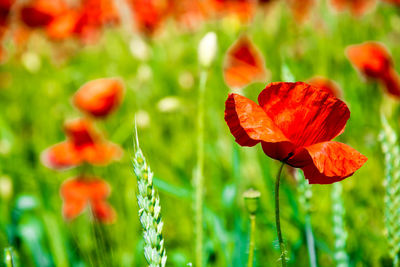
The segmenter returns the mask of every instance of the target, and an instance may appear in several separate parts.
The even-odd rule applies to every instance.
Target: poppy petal
[[[124,94],[124,86],[120,79],[114,78],[103,78],[90,81],[85,84],[77,91],[73,97],[73,102],[76,107],[82,111],[90,114],[96,117],[102,117],[106,116],[117,108],[121,104]]]
[[[330,141],[328,142],[324,142],[312,145],[305,148],[308,152],[312,159],[312,163],[302,168],[304,172],[306,179],[308,179],[310,184],[328,184],[342,180],[345,178],[350,176],[357,170],[367,161],[366,157],[354,149],[347,145],[339,142]]]
[[[273,124],[293,143],[298,147],[308,146],[317,143],[331,140],[342,132],[348,119],[350,116],[350,112],[345,103],[326,92],[325,91],[302,82],[291,83],[281,82],[276,82],[268,85],[259,95],[258,100],[261,106],[269,118],[272,118]]]
[[[384,85],[388,93],[395,97],[400,97],[400,78],[398,74],[394,68],[390,68],[390,69],[382,78],[382,82]]]
[[[61,186],[60,193],[63,200],[63,216],[69,220],[73,219],[83,212],[88,202],[89,198],[87,187],[86,183],[78,178],[72,178],[74,179],[69,179],[64,182]]]
[[[223,72],[225,81],[227,85],[231,88],[242,88],[253,82],[258,81],[262,81],[266,79],[267,74],[263,57],[251,40],[246,36],[246,35],[242,35],[228,50],[224,62],[224,68]]]
[[[115,211],[110,204],[103,200],[97,200],[91,202],[92,212],[96,219],[103,223],[111,223],[115,222],[116,218],[116,213]]]
[[[44,165],[49,168],[56,169],[64,169],[73,167],[79,165],[81,162],[81,158],[75,149],[73,143],[66,141],[57,144],[45,150],[42,154],[41,159]]]
[[[243,96],[233,93],[229,95],[225,105],[225,120],[229,127],[231,132],[234,136],[237,143],[243,146],[253,146],[261,141],[274,143],[288,140],[274,124],[270,118],[266,114],[261,107],[251,100]]]
[[[104,142],[95,144],[86,147],[81,150],[82,158],[89,163],[95,165],[106,165],[111,162],[111,161],[120,159],[123,154],[123,151],[121,147],[113,143],[109,142]]]
[[[390,54],[388,50],[383,44],[376,42],[366,42],[361,44],[351,45],[346,48],[346,54],[348,58],[357,70],[361,72],[365,75],[369,77],[376,78],[380,78],[388,72],[392,65],[392,60]]]

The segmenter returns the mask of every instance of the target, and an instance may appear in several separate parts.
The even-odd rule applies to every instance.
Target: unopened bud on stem
[[[198,59],[201,66],[206,68],[209,67],[215,58],[217,50],[217,35],[213,32],[208,32],[201,40],[198,47]]]

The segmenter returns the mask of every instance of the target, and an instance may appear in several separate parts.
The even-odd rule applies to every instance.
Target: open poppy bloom
[[[325,91],[302,82],[291,83],[281,82],[276,82],[268,85],[260,94],[258,98],[259,105],[247,98],[237,94],[230,94],[226,102],[225,111],[225,119],[237,143],[242,146],[253,146],[261,142],[264,153],[272,158],[283,162],[293,167],[301,168],[310,184],[330,184],[344,179],[350,176],[366,162],[367,158],[346,144],[330,141],[343,132],[346,123],[350,116],[350,112],[345,103]]]
[[[106,200],[110,194],[110,186],[102,179],[94,177],[77,177],[75,178],[69,179],[64,182],[61,187],[60,193],[63,200],[63,216],[68,220],[74,219],[84,211],[86,207],[90,207],[93,216],[101,222],[106,223],[111,223],[115,221],[116,213]]]
[[[315,87],[317,87],[338,98],[342,97],[342,93],[341,89],[338,84],[334,81],[321,76],[315,76],[313,77],[307,81],[307,83]]]
[[[50,168],[59,169],[74,167],[86,162],[95,165],[105,165],[121,157],[122,153],[122,149],[117,145],[102,139],[100,135],[94,128],[90,121],[86,119],[80,118],[65,122],[65,131],[68,139],[51,147],[44,151],[42,155],[42,160],[44,164]]]
[[[393,62],[390,54],[386,47],[382,44],[377,42],[365,42],[365,43],[354,45],[347,47],[346,52],[349,59],[356,69],[369,78],[377,79],[383,83],[389,93],[394,96],[400,97],[400,79],[398,75],[393,66]]]
[[[223,72],[225,81],[227,85],[231,88],[242,88],[253,82],[257,81],[261,81],[266,79],[267,73],[265,66],[264,60],[262,54],[258,50],[250,39],[245,35],[243,35],[229,48],[225,57],[224,61]]]
[[[369,11],[375,6],[376,2],[376,0],[331,0],[331,4],[334,9],[340,12],[345,11],[343,10],[349,9],[352,15],[355,16],[361,16],[368,12]]]
[[[106,116],[116,109],[121,103],[124,95],[124,86],[121,80],[116,78],[102,78],[87,82],[87,83],[80,87],[73,97],[73,103],[78,109],[95,117],[102,117]]]

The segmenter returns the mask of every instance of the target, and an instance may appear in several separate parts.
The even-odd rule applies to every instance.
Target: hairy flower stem
[[[203,203],[204,179],[203,175],[204,161],[204,108],[205,88],[207,77],[207,72],[203,70],[200,74],[199,93],[198,103],[197,126],[197,162],[195,176],[195,232],[195,240],[196,262],[196,267],[203,267]]]
[[[280,223],[280,216],[279,199],[279,195],[280,177],[285,163],[283,162],[281,165],[276,178],[275,187],[275,213],[276,225],[278,240],[281,254],[280,257],[282,267],[286,267],[286,254],[285,245],[282,236],[281,228]]]
[[[250,217],[250,234],[249,249],[248,262],[247,266],[249,267],[253,267],[254,257],[255,240],[256,222],[256,216],[255,214],[251,214]]]

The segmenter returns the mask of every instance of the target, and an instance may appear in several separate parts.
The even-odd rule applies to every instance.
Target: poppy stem
[[[249,246],[248,265],[246,266],[250,267],[253,267],[254,256],[255,238],[256,222],[256,218],[255,214],[251,214],[253,215],[250,215],[250,237]]]
[[[199,92],[198,101],[197,128],[197,164],[194,178],[196,187],[195,192],[195,239],[196,267],[203,267],[203,203],[204,179],[203,175],[204,161],[204,121],[205,89],[207,78],[207,73],[204,69],[200,74]]]
[[[282,267],[286,267],[286,251],[284,242],[282,236],[281,228],[280,223],[280,216],[279,199],[279,195],[280,177],[285,163],[283,162],[280,167],[276,178],[275,187],[275,213],[276,225],[277,233],[279,244],[281,254],[280,257]]]

